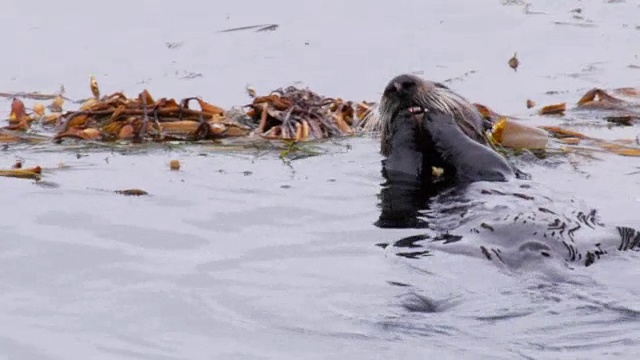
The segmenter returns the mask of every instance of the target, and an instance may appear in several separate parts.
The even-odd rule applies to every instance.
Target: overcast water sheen
[[[321,145],[328,153],[283,164],[276,152],[216,150],[207,146],[176,147],[160,146],[128,152],[48,145],[35,148],[11,146],[0,153],[0,167],[7,168],[18,158],[27,166],[42,165],[45,183],[0,177],[0,359],[607,359],[637,359],[640,354],[640,256],[636,253],[614,254],[588,268],[579,267],[554,280],[535,273],[512,274],[499,270],[490,263],[461,255],[442,255],[412,260],[396,256],[375,245],[422,233],[416,229],[380,229],[373,225],[379,216],[380,158],[376,139],[358,137]],[[457,1],[225,1],[7,1],[0,14],[4,50],[0,62],[0,91],[57,91],[62,84],[70,98],[88,97],[88,76],[94,73],[104,94],[122,90],[132,96],[146,88],[156,97],[198,96],[225,108],[250,102],[243,87],[250,83],[261,93],[296,83],[328,96],[377,101],[388,79],[402,72],[417,72],[428,79],[442,81],[464,96],[506,114],[530,118],[524,100],[531,98],[540,104],[568,101],[573,104],[588,88],[640,86],[640,5],[635,1],[532,1],[527,14],[524,5],[504,5],[501,0]],[[640,175],[626,175],[640,167],[639,159],[600,154],[597,161],[582,158],[576,168],[567,161],[526,163],[525,170],[564,197],[581,199],[599,210],[604,222],[640,228]],[[638,128],[585,127],[579,130],[604,138],[636,137]],[[278,24],[276,31],[217,31],[256,24]],[[113,194],[113,189],[143,188],[150,196],[132,197]],[[515,51],[522,62],[516,73],[505,64]],[[181,171],[169,171],[169,160],[180,159]],[[2,117],[8,117],[9,99],[0,101]],[[557,118],[530,120],[553,123]]]

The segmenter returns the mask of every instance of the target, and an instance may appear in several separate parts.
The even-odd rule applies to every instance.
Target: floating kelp
[[[562,103],[558,104],[548,105],[543,107],[539,110],[539,114],[542,115],[563,115],[566,110],[566,103]]]
[[[89,83],[92,97],[82,101],[74,101],[63,96],[64,88],[58,94],[22,93],[0,93],[0,95],[12,99],[8,125],[0,129],[0,144],[58,142],[70,139],[99,143],[112,142],[118,146],[132,142],[207,141],[214,145],[223,139],[233,139],[232,145],[256,146],[256,139],[266,144],[281,144],[278,150],[293,154],[296,143],[367,133],[377,135],[380,125],[375,102],[357,102],[323,96],[312,91],[291,86],[277,89],[265,95],[258,95],[254,88],[247,87],[247,93],[252,99],[251,103],[227,110],[196,97],[188,97],[178,101],[167,97],[156,99],[146,89],[131,99],[120,91],[102,97],[97,80],[91,75]],[[582,135],[560,127],[534,127],[511,117],[502,115],[481,104],[473,104],[480,113],[493,127],[486,134],[493,146],[498,145],[504,148],[546,150],[552,138],[554,143],[576,148],[585,146],[585,139],[596,149],[627,156],[640,156],[640,150],[633,141],[604,141]],[[536,110],[536,115],[553,115],[563,119],[569,112],[594,111],[609,124],[632,125],[640,118],[640,88],[621,88],[608,91],[595,88],[585,93],[571,109],[565,103],[543,106]],[[51,100],[48,106],[36,102],[30,109],[20,98],[34,100]],[[79,109],[64,111],[66,105],[79,103]],[[534,109],[535,103],[528,99],[527,108]]]
[[[26,133],[23,131],[15,131],[10,129],[4,128],[0,128],[0,144],[15,144],[19,143],[30,144],[35,144],[47,142],[51,140],[50,137],[34,134]]]
[[[540,115],[553,115],[564,118],[569,113],[578,113],[586,111],[595,119],[602,118],[609,124],[632,126],[640,117],[640,88],[621,88],[608,91],[597,88],[588,91],[579,99],[574,107],[568,108],[566,103],[560,103],[541,107],[537,112]],[[626,139],[609,141],[587,136],[578,132],[558,126],[539,126],[538,128],[544,130],[561,145],[567,150],[586,151],[602,151],[625,156],[640,156],[640,145],[637,140]],[[483,116],[492,122],[493,126],[491,135],[495,141],[508,148],[523,148],[536,149],[531,144],[540,145],[544,139],[541,134],[531,129],[520,128],[520,124],[512,119],[507,119],[483,106],[476,104],[476,106]],[[534,103],[527,99],[527,108],[534,108]],[[508,125],[517,124],[517,127],[509,129]],[[508,129],[517,131],[503,131]]]
[[[8,177],[28,179],[40,180],[42,170],[40,166],[36,166],[31,168],[22,168],[22,165],[17,165],[17,162],[12,169],[8,170],[0,170],[0,176],[4,177]]]
[[[245,136],[251,130],[239,124],[229,121],[225,118],[223,109],[208,103],[199,98],[192,97],[183,99],[179,102],[173,99],[163,98],[155,100],[148,91],[144,90],[135,98],[127,98],[122,92],[117,92],[99,99],[94,98],[87,101],[76,111],[69,111],[60,115],[56,122],[57,133],[53,140],[59,141],[65,138],[108,141],[121,140],[146,141],[189,140],[214,139],[220,137]],[[200,108],[194,109],[190,107],[192,101],[197,102]],[[96,87],[94,94],[99,93]]]
[[[30,130],[34,121],[46,130],[54,130],[53,142],[60,142],[66,139],[88,140],[105,142],[121,140],[144,142],[216,140],[226,138],[256,136],[269,140],[275,139],[301,141],[326,139],[332,137],[353,135],[370,110],[372,104],[364,102],[358,103],[320,96],[310,90],[291,87],[276,90],[265,96],[255,96],[255,90],[251,94],[253,98],[252,103],[239,109],[226,110],[205,101],[199,97],[189,97],[179,101],[169,98],[154,99],[146,89],[133,99],[120,92],[101,97],[97,82],[91,75],[90,86],[93,97],[83,102],[77,110],[63,112],[65,99],[59,95],[52,98],[52,102],[48,107],[49,113],[45,115],[45,106],[36,103],[30,113],[18,97],[13,98],[9,123],[4,129],[17,132]],[[0,142],[19,142],[21,138],[0,132]]]
[[[504,147],[515,149],[546,149],[549,138],[549,134],[545,130],[505,118],[502,118],[494,123],[490,133],[491,134],[491,138]]]
[[[127,189],[123,190],[115,190],[114,192],[117,194],[128,196],[140,196],[147,195],[149,194],[145,191],[140,189]]]
[[[612,141],[604,140],[588,136],[578,132],[554,126],[542,126],[541,128],[549,132],[554,137],[558,139],[563,143],[567,145],[566,149],[585,151],[603,151],[619,155],[625,156],[640,157],[640,145],[636,140],[624,139]]]
[[[300,141],[325,139],[331,137],[353,135],[357,127],[367,116],[371,109],[371,103],[363,102],[355,105],[352,101],[344,101],[339,98],[331,98],[323,97],[307,89],[300,89],[293,87],[273,91],[270,95],[256,97],[250,105],[247,114],[257,126],[257,134],[267,139],[276,139]]]
[[[170,165],[170,169],[175,171],[180,170],[181,165],[179,160],[173,159],[175,160],[171,160],[169,164]]]
[[[577,102],[575,106],[571,109],[567,109],[566,103],[543,106],[539,111],[540,115],[548,115],[552,114],[561,115],[568,111],[580,112],[583,111],[595,111],[603,114],[603,118],[609,122],[628,125],[640,117],[640,89],[636,88],[620,88],[609,91],[617,96],[612,95],[603,89],[593,88],[585,93]]]
[[[491,127],[485,134],[486,138],[494,148],[504,154],[513,154],[521,150],[547,151],[552,143],[554,154],[558,149],[562,153],[577,151],[585,152],[592,151],[601,151],[626,156],[640,156],[640,145],[633,140],[627,139],[612,141],[607,141],[588,136],[566,128],[557,126],[537,126],[529,125],[515,118],[497,113],[485,105],[473,103],[479,114],[490,123]],[[563,118],[567,109],[566,102],[543,107],[537,111],[538,115],[555,115]],[[381,124],[376,112],[372,111],[366,120],[364,128],[368,133],[374,134],[380,131]],[[588,140],[587,144],[582,140]]]
[[[621,88],[610,90],[615,96],[601,89],[595,88],[586,93],[578,102],[577,106],[577,110],[582,111],[594,111],[598,114],[608,123],[623,126],[631,126],[640,119],[640,89],[636,88]]]

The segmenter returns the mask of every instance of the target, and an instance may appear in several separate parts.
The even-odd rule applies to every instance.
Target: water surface
[[[273,151],[224,151],[208,146],[181,147],[161,146],[129,152],[106,149],[14,146],[0,153],[3,168],[22,158],[25,166],[40,165],[50,186],[35,185],[32,181],[0,178],[2,211],[0,223],[0,356],[9,359],[246,359],[505,358],[637,358],[640,352],[640,289],[636,283],[640,258],[635,252],[613,256],[592,267],[577,269],[556,282],[535,274],[510,275],[476,259],[450,255],[414,260],[398,257],[374,245],[421,233],[415,229],[379,229],[373,225],[379,215],[380,158],[376,139],[360,138],[322,144],[325,154],[284,164]],[[527,14],[524,5],[504,5],[499,0],[371,3],[363,1],[308,3],[242,1],[225,3],[152,1],[93,3],[66,0],[5,3],[0,19],[6,53],[0,61],[0,88],[4,91],[57,91],[62,84],[70,98],[88,97],[88,74],[95,74],[104,93],[121,90],[132,95],[147,87],[154,96],[183,97],[197,95],[224,108],[249,102],[243,87],[251,83],[260,93],[291,84],[308,86],[324,95],[377,101],[386,82],[399,72],[414,72],[445,83],[469,99],[535,123],[557,121],[534,116],[524,105],[528,97],[539,103],[574,102],[591,87],[637,86],[640,42],[640,7],[635,2],[577,1],[532,1]],[[640,166],[637,159],[598,154],[597,159],[575,158],[526,163],[535,180],[556,190],[562,197],[582,199],[600,211],[604,221],[640,228],[640,175],[626,175]],[[636,137],[636,128],[578,127],[582,131],[604,138]],[[272,32],[217,32],[228,28],[273,23],[281,25]],[[113,189],[144,188],[150,196],[130,197],[113,194]],[[522,62],[516,73],[505,64],[515,51]],[[180,172],[169,171],[171,158],[183,162]],[[8,116],[9,100],[0,102]],[[166,42],[182,44],[169,50]]]

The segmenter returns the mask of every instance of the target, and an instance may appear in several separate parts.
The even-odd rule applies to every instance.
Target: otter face
[[[406,74],[402,74],[392,79],[385,88],[383,94],[380,104],[380,111],[384,121],[389,121],[397,116],[399,112],[406,109],[410,109],[416,111],[423,108],[422,101],[423,96],[420,95],[428,92],[425,86],[425,82],[420,78],[414,75]]]
[[[437,113],[450,114],[461,131],[470,138],[482,144],[487,144],[483,132],[490,124],[484,120],[476,108],[468,101],[441,83],[425,80],[418,76],[410,74],[402,74],[393,78],[386,86],[379,105],[380,120],[382,127],[382,135],[387,137],[391,130],[392,124],[400,112],[407,109],[413,112],[424,113]],[[432,126],[441,126],[437,123]]]

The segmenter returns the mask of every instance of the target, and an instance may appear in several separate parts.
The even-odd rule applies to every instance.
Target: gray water
[[[29,180],[0,178],[0,359],[317,359],[532,358],[539,359],[636,358],[640,353],[640,288],[635,280],[640,273],[638,253],[615,254],[591,267],[566,272],[564,281],[554,282],[534,274],[508,274],[485,262],[462,256],[445,255],[412,261],[387,253],[374,245],[421,233],[418,229],[389,230],[372,226],[379,215],[377,195],[382,181],[377,140],[364,137],[322,144],[325,154],[284,164],[273,151],[224,151],[208,146],[179,147],[161,146],[130,151],[49,145],[36,147],[12,146],[0,154],[3,169],[20,158],[26,166],[42,165],[44,186]],[[522,5],[503,5],[500,0],[368,3],[364,1],[289,2],[119,1],[103,2],[14,0],[4,5],[0,18],[4,52],[0,62],[0,90],[56,92],[62,83],[71,99],[89,96],[88,74],[96,75],[103,93],[121,90],[133,95],[147,87],[154,96],[183,97],[197,95],[224,108],[249,102],[243,87],[251,83],[260,93],[291,84],[309,87],[322,94],[356,100],[377,100],[387,80],[401,72],[419,72],[429,79],[443,81],[469,99],[535,123],[554,123],[557,119],[541,119],[523,106],[528,97],[541,104],[577,100],[588,88],[638,86],[640,58],[640,6],[635,2],[532,0],[528,15]],[[640,166],[638,159],[597,153],[597,159],[573,158],[569,161],[529,163],[524,170],[566,198],[579,198],[599,210],[604,222],[640,228],[640,175],[626,175]],[[602,138],[636,137],[636,128],[582,127],[575,128]],[[217,32],[228,28],[273,23],[281,25],[273,32]],[[113,194],[113,189],[143,188],[150,196],[130,197]],[[522,62],[516,73],[505,64],[515,51]],[[168,170],[170,159],[180,159],[183,168],[177,172]],[[182,44],[170,50],[165,42]],[[0,102],[8,115],[9,101]],[[577,7],[583,19],[573,19]]]

